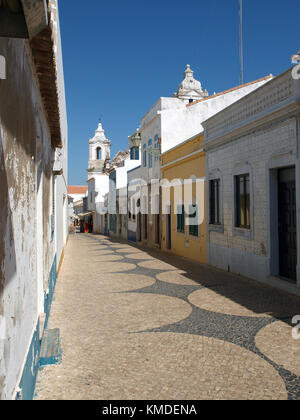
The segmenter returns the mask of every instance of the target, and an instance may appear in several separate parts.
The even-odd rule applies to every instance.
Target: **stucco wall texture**
[[[38,322],[39,313],[38,302],[44,299],[43,281],[48,278],[55,254],[54,244],[51,240],[51,196],[52,168],[54,152],[51,146],[50,136],[42,103],[36,81],[27,41],[0,38],[0,54],[6,57],[7,69],[7,79],[0,81],[0,193],[1,200],[0,211],[0,374],[0,400],[11,399],[25,362],[28,349]],[[41,242],[43,247],[41,266],[43,278],[39,280],[37,272],[37,251],[38,235],[42,234],[37,230],[38,216],[43,230]],[[43,214],[37,213],[37,193],[42,188]],[[41,144],[37,152],[38,141]]]
[[[162,157],[162,179],[166,179],[171,183],[175,179],[188,180],[192,177],[199,179],[204,179],[206,174],[205,161],[205,154],[203,150],[204,135],[202,134],[178,146],[170,151],[165,153]],[[203,189],[204,194],[203,197],[196,197],[196,187],[194,186],[192,193],[192,197],[200,208],[201,206],[204,210],[204,219],[199,228],[199,233],[198,237],[193,237],[190,233],[187,225],[184,233],[177,232],[177,217],[174,213],[176,205],[174,197],[174,188],[171,189],[170,202],[172,211],[171,216],[171,251],[175,254],[206,264],[206,242],[207,238],[206,219],[206,182]],[[166,216],[162,216],[162,249],[167,249],[167,237]],[[182,187],[182,194],[184,200],[184,188]],[[200,198],[200,202],[195,200]]]

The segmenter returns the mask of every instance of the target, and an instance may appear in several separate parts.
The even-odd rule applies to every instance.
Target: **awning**
[[[78,217],[81,217],[79,218],[83,217],[92,216],[93,214],[93,212],[88,212],[84,213],[78,214]]]

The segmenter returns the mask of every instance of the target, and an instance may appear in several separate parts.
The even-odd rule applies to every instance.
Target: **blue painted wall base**
[[[38,320],[36,328],[34,332],[32,340],[23,371],[21,380],[19,385],[20,391],[16,396],[16,400],[31,400],[33,399],[37,376],[40,363],[41,342],[39,338],[39,322]],[[48,324],[55,288],[57,280],[57,259],[55,255],[54,260],[49,277],[48,287],[49,293],[45,298],[44,311],[46,314],[45,330]]]
[[[62,351],[60,343],[60,329],[54,329],[52,330],[46,330],[42,341],[40,357],[40,368],[48,365],[53,365],[60,364],[62,360]]]

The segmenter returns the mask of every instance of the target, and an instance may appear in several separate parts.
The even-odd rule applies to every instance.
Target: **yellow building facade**
[[[207,239],[206,218],[206,166],[205,153],[203,148],[204,138],[203,133],[184,142],[162,155],[162,179],[166,184],[177,185],[170,188],[168,199],[166,193],[162,193],[162,203],[163,209],[169,207],[168,214],[162,214],[162,249],[187,258],[206,264],[207,260],[207,256],[206,243]],[[197,215],[198,223],[195,223],[191,226],[189,221],[191,216]],[[182,207],[179,199],[182,193]],[[184,181],[188,186],[187,188],[183,186]],[[200,181],[196,183],[196,179]]]

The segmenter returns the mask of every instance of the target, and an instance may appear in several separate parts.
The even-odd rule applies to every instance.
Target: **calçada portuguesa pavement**
[[[300,399],[300,341],[292,338],[292,318],[300,313],[300,299],[258,283],[154,250],[140,249],[126,243],[119,243],[102,236],[84,235],[72,235],[69,241],[61,273],[58,280],[49,328],[60,328],[63,354],[62,364],[54,366],[48,366],[40,370],[36,390],[36,400],[148,400],[259,399]]]

